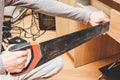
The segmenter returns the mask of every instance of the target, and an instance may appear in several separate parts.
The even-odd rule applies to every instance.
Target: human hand
[[[12,73],[17,72],[21,72],[25,66],[26,60],[27,62],[27,58],[28,52],[26,51],[18,51],[12,52],[8,51],[9,47],[6,49],[7,50],[3,52],[2,57],[3,61],[3,65],[6,71]]]
[[[97,25],[101,23],[104,23],[109,21],[109,18],[104,12],[100,11],[95,11],[97,12],[93,12],[91,13],[89,23],[93,26]]]

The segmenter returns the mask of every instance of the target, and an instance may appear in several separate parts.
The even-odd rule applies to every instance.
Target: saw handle
[[[28,64],[21,72],[17,73],[10,73],[10,75],[15,76],[19,76],[26,73],[30,72],[36,65],[40,59],[41,57],[40,48],[39,50],[39,46],[36,42],[33,42],[29,43],[25,43],[17,44],[9,48],[9,51],[16,51],[21,50],[25,49],[23,50],[30,48],[31,48],[31,58]]]

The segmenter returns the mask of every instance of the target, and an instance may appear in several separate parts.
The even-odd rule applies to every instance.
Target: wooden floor
[[[108,58],[94,62],[80,67],[78,68],[74,68],[73,63],[70,59],[68,55],[67,54],[63,54],[65,55],[62,55],[64,62],[64,66],[62,70],[60,72],[53,76],[49,78],[44,79],[40,79],[40,78],[34,80],[98,80],[98,78],[100,75],[101,74],[99,70],[98,69],[103,66],[115,61],[116,59],[120,58],[120,55],[118,55]]]

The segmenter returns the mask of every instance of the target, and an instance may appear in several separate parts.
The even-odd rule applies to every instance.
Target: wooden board
[[[111,7],[108,6],[102,2],[101,2],[98,0],[91,0],[91,5],[99,10],[103,11],[104,12],[108,15],[110,15],[110,13]]]
[[[111,18],[110,23],[111,21],[110,25],[110,29],[108,33],[110,36],[118,42],[120,43],[120,12],[117,11],[113,9],[111,11]]]
[[[120,11],[120,1],[118,0],[98,0],[100,1],[114,9]]]
[[[111,56],[117,54],[120,50],[120,45],[115,41],[107,35],[103,36],[101,36],[94,39],[84,44],[79,46],[80,47],[75,48],[72,50],[68,52],[70,56],[70,57],[73,61],[75,67],[78,67],[89,63],[103,58]],[[89,24],[87,25],[86,25],[79,21],[69,20],[71,19],[65,19],[57,17],[56,19],[57,31],[57,36],[65,35],[66,34],[80,30],[84,29],[90,26]],[[84,5],[80,6],[82,5],[76,5],[75,0],[69,0],[71,1],[63,0],[59,0],[65,3],[69,4],[73,6],[80,7],[84,7]]]
[[[114,1],[120,4],[120,0],[112,0]]]

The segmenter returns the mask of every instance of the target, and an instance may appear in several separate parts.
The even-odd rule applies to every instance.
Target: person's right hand
[[[13,73],[17,72],[21,72],[25,66],[26,60],[27,62],[27,58],[28,52],[26,51],[19,51],[11,52],[7,50],[3,52],[2,55],[3,62],[3,66],[7,72]]]
[[[93,26],[98,25],[102,23],[108,22],[110,20],[108,16],[102,11],[94,11],[96,12],[92,12],[90,16],[89,23]]]

